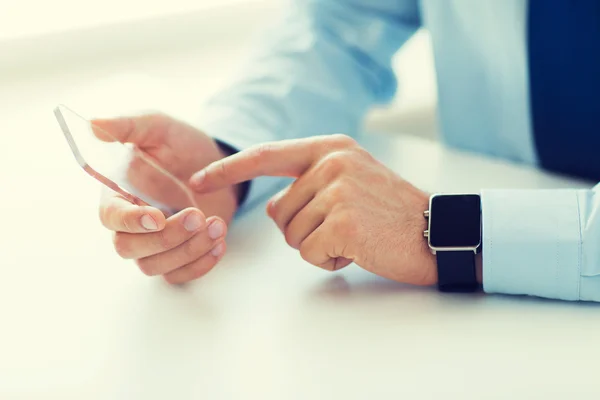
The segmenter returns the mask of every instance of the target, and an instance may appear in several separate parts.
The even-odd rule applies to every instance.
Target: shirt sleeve
[[[483,285],[486,292],[533,296],[572,301],[600,301],[600,184],[589,190],[489,190],[482,192],[483,242]]]
[[[388,101],[394,96],[397,86],[392,66],[392,57],[398,49],[421,25],[417,1],[379,0],[296,0],[288,7],[282,19],[268,31],[248,64],[230,85],[209,100],[203,109],[198,127],[218,140],[240,150],[262,142],[335,133],[355,134],[359,130],[363,118],[371,106]],[[254,201],[271,192],[283,183],[282,178],[262,177],[252,181],[244,208],[250,206]]]

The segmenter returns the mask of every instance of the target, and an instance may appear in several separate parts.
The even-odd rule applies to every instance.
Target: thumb
[[[91,121],[93,131],[96,137],[101,140],[107,142],[113,142],[118,141],[125,142],[119,138],[127,138],[131,136],[131,132],[135,129],[135,124],[132,118],[125,118],[105,119],[96,119]]]
[[[161,114],[147,114],[145,115],[130,117],[126,116],[109,119],[95,119],[91,120],[91,125],[95,136],[99,139],[106,142],[116,142],[137,144],[141,147],[145,147],[162,144],[164,136],[173,120],[168,116]]]

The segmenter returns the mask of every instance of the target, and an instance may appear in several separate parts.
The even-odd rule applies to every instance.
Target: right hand
[[[193,207],[185,196],[173,196],[173,193],[183,193],[172,188],[173,181],[152,168],[136,169],[131,162],[127,174],[128,179],[134,186],[161,202],[181,210],[168,218],[157,208],[147,205],[138,206],[133,204],[117,193],[107,188],[102,191],[99,212],[101,221],[106,228],[114,232],[114,248],[121,257],[134,260],[145,275],[162,275],[167,282],[175,284],[184,283],[201,277],[213,268],[223,256],[226,248],[224,239],[227,231],[227,224],[232,218],[237,208],[237,192],[234,186],[206,195],[197,195],[194,200],[202,210]],[[215,161],[226,156],[212,138],[190,126],[165,115],[158,114],[91,121],[101,129],[94,133],[103,141],[117,141],[133,144],[163,165],[169,165],[170,172],[185,183],[193,173]],[[106,131],[111,137],[102,134],[102,130]]]

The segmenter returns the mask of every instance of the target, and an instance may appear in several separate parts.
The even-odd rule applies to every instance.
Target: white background
[[[133,22],[149,18],[211,9],[233,4],[248,3],[252,0],[175,0],[169,1],[117,0],[91,1],[61,0],[48,1],[42,0],[21,0],[23,1],[8,2],[2,5],[0,16],[0,39],[37,35],[42,35],[58,31],[73,30],[105,25],[118,22]]]
[[[288,3],[284,0],[176,0],[165,2],[132,0],[84,1],[62,0],[50,1],[26,0],[17,2],[4,2],[0,8],[0,85],[26,85],[52,75],[87,74],[90,82],[98,76],[135,75],[155,84],[186,88],[203,77],[210,77],[208,87],[204,82],[194,101],[196,114],[189,117],[198,117],[200,102],[225,83],[264,28],[279,15],[279,10]],[[373,112],[369,119],[370,126],[381,131],[397,132],[401,131],[434,137],[437,131],[435,116],[436,88],[429,38],[426,32],[420,31],[399,53],[395,63],[401,86],[400,94],[390,106]],[[156,54],[161,54],[162,62],[156,62]],[[151,64],[143,61],[149,57],[153,60]]]

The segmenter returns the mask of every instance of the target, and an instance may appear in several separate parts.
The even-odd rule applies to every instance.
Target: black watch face
[[[436,195],[431,200],[430,210],[429,241],[431,246],[440,248],[451,247],[476,247],[480,244],[481,236],[481,204],[480,195]]]

